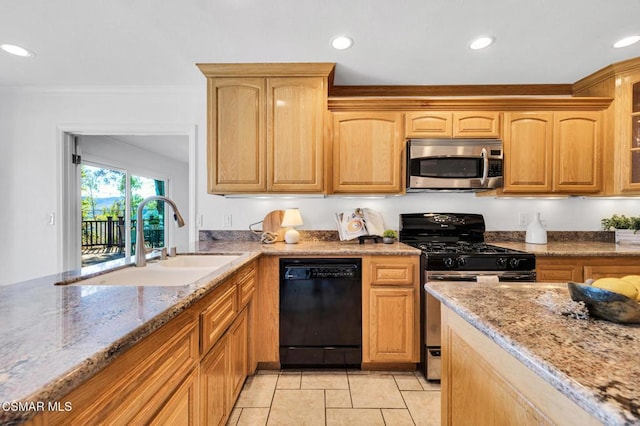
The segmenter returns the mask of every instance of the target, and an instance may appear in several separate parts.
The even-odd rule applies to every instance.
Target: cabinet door
[[[225,336],[217,344],[205,357],[201,363],[200,374],[200,424],[205,425],[217,425],[221,424],[226,420],[227,414],[230,408],[228,375],[229,349],[228,340]]]
[[[537,192],[547,193],[552,191],[552,173],[553,113],[504,113],[505,124],[504,129],[504,185],[503,192],[507,193],[520,192],[530,193]]]
[[[333,192],[340,193],[402,193],[401,165],[405,163],[403,157],[402,113],[382,113],[335,113],[333,121],[334,125],[333,156]]]
[[[409,138],[448,138],[452,137],[452,112],[428,112],[414,112],[406,113],[405,118],[405,136]]]
[[[616,95],[616,101],[619,105],[619,117],[621,125],[619,127],[619,135],[620,139],[618,142],[621,153],[622,164],[616,164],[615,166],[620,168],[620,176],[622,191],[624,193],[636,193],[640,191],[640,72],[632,72],[623,77],[619,90],[620,96]]]
[[[168,425],[166,426],[177,425],[191,426],[199,424],[199,390],[196,370],[194,370],[184,381],[167,402],[163,406],[154,418],[149,424],[153,426]]]
[[[265,78],[216,78],[209,80],[208,92],[208,189],[210,193],[255,192],[264,192],[266,188],[266,151]]]
[[[228,338],[229,340],[229,370],[228,374],[229,380],[229,385],[230,401],[234,401],[239,394],[242,387],[247,376],[248,364],[248,332],[247,309],[245,309],[238,317],[230,330]]]
[[[322,78],[268,78],[267,112],[268,134],[267,139],[268,171],[267,190],[275,192],[321,192],[324,188],[323,170],[324,158],[324,116],[326,109],[326,90]]]
[[[453,112],[453,138],[500,138],[500,112],[473,112],[467,111],[465,112]]]
[[[553,192],[587,193],[596,192],[601,190],[602,161],[601,156],[601,112],[556,112],[554,120],[554,155],[553,168],[554,172],[553,187]]]
[[[581,264],[572,263],[569,261],[564,264],[558,264],[538,265],[536,269],[536,280],[543,282],[583,282],[583,272]]]
[[[414,320],[416,314],[415,307],[415,292],[413,288],[371,287],[369,297],[368,339],[363,339],[364,343],[369,340],[368,359],[363,359],[364,362],[376,362],[380,361],[395,362],[417,362],[414,355],[417,343],[414,339],[414,333],[415,329]]]

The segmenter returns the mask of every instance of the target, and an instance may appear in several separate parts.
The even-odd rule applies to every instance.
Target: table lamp
[[[286,244],[294,244],[299,242],[300,236],[298,231],[293,227],[302,225],[303,223],[298,207],[291,209],[286,209],[281,225],[283,227],[288,228],[284,236]]]

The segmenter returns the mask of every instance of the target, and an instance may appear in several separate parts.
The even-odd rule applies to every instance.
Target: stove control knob
[[[519,266],[520,260],[520,259],[515,258],[511,258],[509,262],[509,265],[513,268],[517,268]]]
[[[460,267],[464,267],[467,263],[467,259],[463,257],[458,257],[457,260],[457,265]]]
[[[508,261],[507,258],[504,258],[502,257],[497,259],[497,264],[498,268],[503,269],[505,269],[507,266]]]
[[[454,261],[453,259],[449,257],[450,258],[445,258],[443,261],[445,266],[448,268],[452,268],[454,265]]]

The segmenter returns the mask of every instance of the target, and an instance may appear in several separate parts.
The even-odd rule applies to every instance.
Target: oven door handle
[[[482,177],[480,181],[480,185],[484,186],[488,178],[489,166],[488,152],[487,152],[486,148],[483,147],[481,151],[481,156],[483,160],[483,168]]]

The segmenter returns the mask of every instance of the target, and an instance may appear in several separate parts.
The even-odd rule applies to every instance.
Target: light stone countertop
[[[2,404],[14,401],[27,401],[38,402],[59,401],[70,391],[86,381],[139,341],[175,317],[212,290],[240,267],[262,255],[334,256],[391,255],[420,255],[420,250],[399,243],[383,244],[330,241],[305,241],[295,245],[288,245],[281,242],[269,245],[248,241],[209,241],[198,243],[191,251],[201,254],[239,254],[240,258],[191,285],[163,287],[53,285],[62,281],[72,283],[97,274],[107,272],[110,267],[127,267],[123,261],[115,261],[108,264],[49,276],[0,287],[0,342],[0,424],[18,424],[37,413],[4,409]]]
[[[426,290],[546,381],[606,425],[640,424],[640,364],[638,356],[640,345],[640,325],[622,325],[595,319],[580,320],[559,314],[536,302],[537,298],[547,293],[561,301],[570,300],[566,283],[468,283],[461,286],[459,282],[430,282],[425,285]]]
[[[297,244],[287,244],[283,242],[278,242],[271,244],[264,244],[254,241],[207,240],[198,242],[194,250],[204,253],[225,253],[229,251],[259,251],[266,255],[289,256],[329,256],[396,255],[421,255],[421,250],[398,242],[391,244],[375,243],[368,241],[360,245],[357,240],[347,241],[336,241],[304,240]]]
[[[580,241],[551,241],[546,244],[531,244],[523,242],[503,241],[491,241],[490,244],[512,249],[524,251],[535,254],[537,256],[596,256],[610,257],[621,256],[640,256],[640,245],[623,244],[619,244],[604,242]]]

